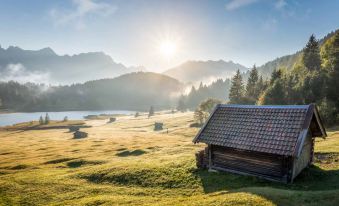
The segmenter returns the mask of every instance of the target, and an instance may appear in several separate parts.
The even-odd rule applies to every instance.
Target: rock
[[[74,139],[78,139],[85,138],[88,136],[88,133],[80,131],[76,131],[75,133],[74,131]]]

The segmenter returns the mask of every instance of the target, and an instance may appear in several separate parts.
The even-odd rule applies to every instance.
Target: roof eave
[[[204,130],[208,123],[211,118],[217,109],[218,108],[222,105],[221,104],[217,104],[212,111],[210,115],[207,120],[206,120],[204,124],[199,131],[195,137],[192,142],[196,144],[197,143],[199,143],[198,138],[201,134],[203,130]]]
[[[325,138],[327,136],[326,131],[323,124],[321,119],[317,108],[315,104],[314,103],[310,104],[306,114],[305,120],[303,125],[302,126],[302,130],[299,135],[295,148],[294,155],[292,155],[298,158],[301,154],[303,145],[305,140],[307,136],[308,130],[312,120],[313,116],[314,115],[315,115],[317,123],[321,131],[322,135],[321,137]]]
[[[314,109],[314,113],[318,124],[322,134],[322,137],[325,139],[327,136],[327,134],[321,118],[319,114],[319,112],[317,107],[315,104]]]

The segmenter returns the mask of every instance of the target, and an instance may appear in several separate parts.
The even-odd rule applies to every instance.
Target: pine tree
[[[46,114],[44,124],[49,124],[50,122],[50,118],[47,112]]]
[[[302,61],[303,64],[308,70],[313,71],[319,71],[321,67],[321,62],[319,46],[318,42],[313,34],[312,34],[306,46],[303,50]]]
[[[299,75],[293,74],[294,73],[287,75],[285,79],[285,90],[286,100],[287,104],[304,104],[304,97],[302,96],[302,92],[300,86],[299,88],[299,83],[301,80],[299,79]]]
[[[335,35],[328,40],[327,40],[322,49],[321,54],[324,61],[324,66],[325,68],[328,72],[328,85],[326,91],[326,95],[329,101],[333,101],[334,102],[338,112],[339,112],[339,90],[338,92],[339,84],[339,30],[334,34]]]
[[[324,86],[325,80],[324,73],[321,71],[314,71],[306,74],[303,78],[301,91],[304,98],[304,103],[306,104],[315,103],[322,99],[324,96],[324,92],[325,84]]]
[[[204,87],[203,83],[201,81],[198,89],[198,90],[202,90]]]
[[[246,87],[246,96],[249,101],[250,101],[249,103],[253,104],[257,101],[259,94],[259,92],[257,86],[259,78],[258,73],[258,72],[255,65],[254,65],[250,72]]]
[[[185,112],[186,111],[187,107],[185,103],[185,97],[182,95],[181,95],[178,101],[177,110],[183,112]]]
[[[260,75],[256,88],[258,93],[258,96],[264,91],[266,86],[265,87],[265,83],[262,76]]]
[[[233,104],[237,104],[241,103],[243,98],[244,92],[244,87],[242,77],[240,73],[239,69],[238,69],[235,75],[232,79],[230,91],[229,95],[230,103]]]
[[[198,103],[199,103],[198,99],[197,95],[198,97],[198,93],[195,87],[196,86],[192,86],[190,91],[187,97],[187,101],[186,101],[188,109],[189,108],[195,108]]]
[[[197,91],[194,85],[193,87],[192,85],[190,93],[194,95],[195,95],[195,94]]]
[[[42,125],[44,124],[44,121],[42,116],[40,116],[39,120],[39,124]]]
[[[149,112],[148,117],[154,116],[154,110],[153,106],[151,106]]]
[[[274,84],[269,87],[265,92],[262,99],[261,100],[260,104],[266,105],[283,104],[287,104],[285,96],[283,79],[277,79],[274,83]]]
[[[272,85],[276,79],[280,79],[282,75],[282,70],[280,69],[276,69],[278,70],[274,70],[271,75],[270,84]]]

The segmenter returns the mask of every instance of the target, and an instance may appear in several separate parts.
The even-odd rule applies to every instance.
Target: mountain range
[[[60,84],[65,84],[82,83],[93,80],[108,78],[113,78],[123,74],[138,71],[145,71],[145,67],[127,67],[123,64],[114,62],[110,56],[102,52],[94,52],[82,53],[75,55],[58,55],[50,48],[46,48],[38,50],[25,50],[18,47],[11,46],[6,49],[0,47],[0,81],[6,81],[13,80],[21,82],[25,82],[29,81],[37,83]],[[239,69],[243,74],[244,80],[247,80],[249,68],[235,62],[222,60],[216,61],[209,60],[207,61],[195,61],[191,60],[183,63],[167,70],[161,74],[172,77],[186,84],[209,83],[214,80],[221,78],[230,78]],[[301,59],[302,51],[297,51],[296,53],[279,57],[262,65],[257,67],[260,74],[267,78],[269,77],[273,70],[282,67],[290,69]],[[335,31],[330,33],[323,38],[319,40],[320,45],[333,35]]]
[[[64,55],[62,56],[57,54],[50,48],[46,48],[38,50],[25,50],[18,47],[11,46],[6,49],[0,47],[0,73],[1,75],[0,80],[21,80],[25,78],[38,83],[42,82],[52,84],[67,84],[83,82],[96,79],[111,78],[127,73],[144,69],[137,67],[127,67],[122,64],[114,62],[111,57],[102,52],[97,52],[81,53],[77,55]]]

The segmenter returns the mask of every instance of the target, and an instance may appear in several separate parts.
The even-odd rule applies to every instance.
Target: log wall
[[[234,171],[238,171],[238,173],[247,174],[251,175],[264,177],[264,178],[287,182],[289,178],[288,177],[291,165],[289,159],[283,156],[249,151],[239,150],[213,145],[211,145],[211,154],[212,168],[229,170]]]

